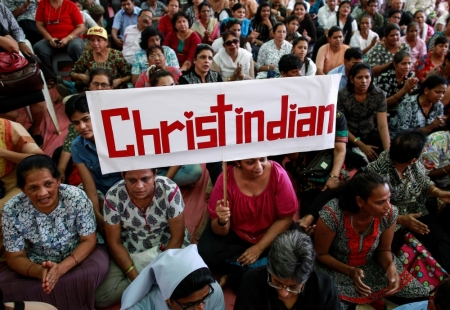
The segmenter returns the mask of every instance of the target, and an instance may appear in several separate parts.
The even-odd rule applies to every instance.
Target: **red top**
[[[177,36],[177,32],[171,31],[165,38],[163,45],[171,47],[175,52],[181,68],[186,60],[188,60],[193,63],[194,56],[197,45],[201,43],[201,38],[197,33],[193,31],[189,37],[185,39],[185,43],[183,48],[180,53],[179,47],[179,43],[181,43]]]
[[[158,29],[162,34],[164,38],[171,32],[173,31],[172,21],[171,20],[167,14],[165,14],[165,15],[161,17],[158,23]]]
[[[77,6],[72,2],[67,0],[63,0],[62,6],[55,10],[51,5],[49,0],[42,0],[38,2],[38,6],[36,12],[35,20],[44,23],[46,29],[52,37],[60,40],[70,35],[71,32],[75,29],[77,25],[84,24],[83,18]]]
[[[148,75],[146,70],[140,74],[138,79],[135,84],[134,88],[138,88],[151,87],[151,86]],[[166,70],[171,73],[175,83],[177,84],[179,79],[182,74],[179,68],[168,66],[166,66],[164,70]]]
[[[270,161],[272,165],[270,178],[267,186],[261,194],[257,196],[248,196],[242,193],[238,187],[234,177],[234,166],[227,166],[227,195],[231,214],[230,223],[230,227],[239,237],[248,242],[256,245],[274,222],[279,218],[292,216],[298,211],[298,201],[291,182],[285,170],[276,162]],[[223,177],[222,173],[217,180],[211,195],[208,205],[208,209],[211,219],[218,218],[215,211],[217,201],[223,199]]]

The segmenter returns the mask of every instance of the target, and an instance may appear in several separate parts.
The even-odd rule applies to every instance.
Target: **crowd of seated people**
[[[235,309],[291,309],[302,306],[311,309],[352,309],[361,303],[381,307],[383,297],[399,305],[427,301],[431,290],[419,275],[406,268],[399,255],[407,234],[412,234],[431,254],[434,261],[445,270],[450,271],[450,231],[448,223],[450,196],[450,118],[446,118],[450,99],[450,22],[448,6],[440,9],[437,23],[432,0],[409,1],[405,7],[401,0],[380,1],[224,0],[146,0],[81,1],[63,0],[1,0],[0,5],[0,50],[38,61],[48,87],[59,93],[70,125],[58,157],[50,158],[39,148],[40,127],[46,108],[42,100],[29,102],[34,122],[29,131],[16,122],[17,111],[0,109],[0,287],[5,302],[41,301],[62,309],[99,309],[122,303],[122,309],[225,309],[222,287],[228,286],[237,294]],[[102,174],[85,91],[96,91],[225,82],[297,77],[341,74],[336,105],[334,149],[251,158],[230,162],[222,173],[222,163],[206,163],[213,189],[208,197],[208,220],[197,245],[193,245],[184,220],[188,217],[180,187],[195,187],[204,172],[200,163]],[[60,78],[53,69],[52,58],[64,52],[74,61],[68,78]],[[331,157],[326,175],[317,176],[304,172],[321,156]],[[11,106],[17,101],[21,108],[29,98],[22,94],[0,99]],[[301,90],[303,77],[295,80]],[[228,177],[225,185],[221,173]]]

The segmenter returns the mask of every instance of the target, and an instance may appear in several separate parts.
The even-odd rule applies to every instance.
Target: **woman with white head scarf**
[[[122,303],[121,310],[130,309],[161,310],[165,309],[180,310],[192,310],[196,309],[211,310],[225,310],[224,297],[220,286],[214,279],[211,273],[198,253],[196,245],[191,245],[183,249],[173,249],[167,250],[156,257],[139,275],[130,285],[125,291],[122,297]]]

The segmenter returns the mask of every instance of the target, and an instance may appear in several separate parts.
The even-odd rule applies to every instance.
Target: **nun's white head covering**
[[[208,267],[198,253],[197,249],[197,245],[190,245],[183,249],[170,249],[160,254],[146,267],[142,271],[139,275],[128,287],[123,294],[122,299],[122,304],[121,309],[128,309],[137,303],[148,294],[153,284],[158,284],[164,302],[169,299],[173,292],[181,281],[187,276],[194,271],[201,268]]]

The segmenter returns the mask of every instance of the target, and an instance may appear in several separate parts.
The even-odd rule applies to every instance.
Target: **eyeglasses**
[[[101,86],[103,88],[109,88],[110,86],[110,84],[105,83],[91,82],[91,85],[95,86],[93,87],[97,87]]]
[[[181,305],[177,300],[173,300],[184,310],[193,310],[201,304],[204,304],[208,298],[209,298],[213,295],[214,291],[213,287],[210,284],[210,290],[208,294],[202,299],[199,301],[192,302],[185,305]]]
[[[140,16],[144,19],[148,19],[151,20],[154,18],[152,16],[148,15],[142,15]]]
[[[289,292],[295,294],[299,294],[303,292],[305,284],[304,286],[304,283],[300,289],[295,289],[288,286],[282,285],[276,285],[271,282],[271,277],[270,273],[268,273],[267,280],[268,285],[278,290],[285,289]],[[298,288],[298,285],[297,286]]]
[[[164,58],[164,54],[150,54],[149,57],[151,59],[162,59]]]
[[[238,45],[239,41],[238,39],[234,39],[232,40],[228,40],[225,42],[224,43],[225,45],[229,47],[230,46],[233,44]]]

